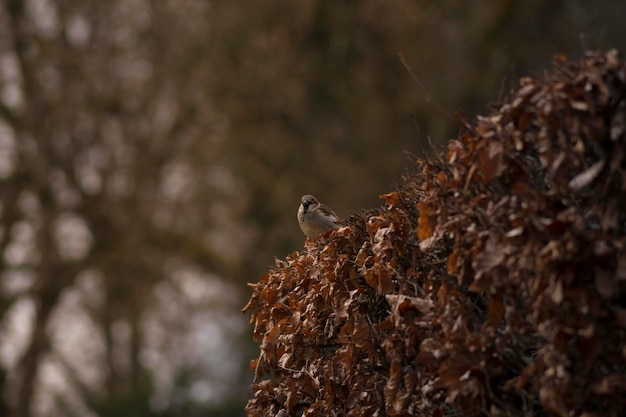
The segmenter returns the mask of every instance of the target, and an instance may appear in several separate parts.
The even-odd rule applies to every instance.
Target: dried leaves
[[[540,81],[525,78],[511,100],[488,117],[480,117],[471,129],[449,144],[447,153],[439,162],[418,162],[418,171],[397,191],[384,195],[386,207],[349,218],[344,227],[306,243],[306,252],[291,254],[262,277],[244,311],[252,311],[255,340],[261,344],[261,353],[252,365],[255,370],[254,397],[246,407],[249,416],[302,415],[311,416],[554,415],[618,416],[626,405],[626,210],[626,165],[624,154],[626,143],[626,66],[617,60],[615,52],[588,54],[582,62],[573,65],[562,58],[549,78]]]

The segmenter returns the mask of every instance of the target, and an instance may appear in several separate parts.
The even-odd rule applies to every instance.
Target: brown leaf
[[[417,232],[419,240],[425,240],[432,236],[433,232],[433,227],[430,221],[429,214],[429,207],[425,202],[421,201],[418,204],[418,209],[420,212],[418,223],[418,228]]]
[[[479,252],[475,257],[472,266],[479,276],[491,270],[502,263],[506,257],[503,249],[503,245],[499,244],[493,236],[490,236],[485,245],[484,249]]]
[[[385,297],[391,308],[391,314],[397,326],[398,325],[404,312],[408,310],[414,310],[418,311],[422,314],[427,314],[431,312],[433,307],[433,300],[414,297],[410,297],[405,295],[387,294]]]
[[[562,54],[556,54],[554,57],[555,61],[560,62],[558,63],[563,63],[567,62],[567,56]]]
[[[525,388],[531,378],[535,376],[540,368],[540,365],[536,362],[533,362],[522,369],[520,375],[508,381],[505,385],[504,390],[514,389],[521,390]]]
[[[626,129],[626,114],[622,108],[622,111],[616,113],[615,116],[611,122],[610,129],[610,136],[611,140],[616,141],[620,139],[623,136]],[[623,102],[622,105],[623,108]]]
[[[355,322],[353,333],[351,338],[357,347],[362,348],[366,347],[371,345],[373,340],[370,327],[368,322],[364,317],[360,317],[358,321]]]
[[[451,274],[456,275],[460,272],[459,261],[459,256],[460,248],[456,246],[448,258],[447,263],[448,270]]]
[[[589,168],[581,173],[575,176],[569,183],[569,187],[575,191],[579,191],[583,188],[590,184],[598,175],[602,170],[605,164],[605,160],[603,159],[598,161]]]
[[[402,379],[402,374],[400,364],[396,363],[392,363],[389,368],[389,373],[386,384],[384,390],[385,395],[387,402],[392,404],[395,402]]]
[[[395,274],[387,268],[382,267],[377,269],[378,272],[377,277],[377,284],[376,289],[378,294],[387,294],[395,291],[395,287],[392,279]]]
[[[504,309],[503,304],[501,298],[497,296],[493,296],[490,300],[488,307],[487,314],[487,323],[491,325],[497,325],[502,319],[504,315]]]
[[[339,332],[338,337],[339,342],[344,343],[350,343],[351,339],[350,338],[354,330],[354,323],[352,320],[348,320],[341,328]]]
[[[581,101],[573,101],[570,103],[572,107],[573,108],[580,111],[586,111],[590,108],[589,107],[588,103]]]
[[[598,394],[603,395],[607,395],[617,393],[626,393],[626,374],[620,373],[616,373],[607,376],[598,381],[594,382],[591,387],[592,391]]]
[[[480,154],[480,170],[483,180],[483,184],[487,184],[497,177],[501,175],[504,169],[503,160],[503,146],[501,142],[497,141],[490,141],[488,146],[483,149]]]
[[[540,389],[539,394],[540,400],[542,405],[548,410],[560,417],[569,417],[568,409],[564,402],[562,395],[554,390],[554,388],[546,386],[544,386]]]
[[[252,359],[251,361],[250,359],[249,369],[250,371],[254,371],[257,367],[258,361],[258,359]]]
[[[618,288],[613,276],[610,272],[603,268],[598,267],[595,271],[595,285],[596,289],[602,298],[606,300],[612,299],[618,295]]]
[[[386,204],[391,208],[397,206],[399,197],[397,192],[393,192],[385,194],[378,196],[381,198],[385,199]]]
[[[389,226],[390,220],[385,216],[372,216],[368,218],[367,225],[367,230],[370,235],[375,235],[377,231],[381,228]]]
[[[563,284],[562,280],[558,279],[554,281],[553,281],[550,286],[548,290],[550,294],[550,296],[553,302],[557,305],[561,304],[564,298]]]
[[[447,183],[448,179],[447,175],[443,172],[439,172],[437,175],[437,180],[438,184],[440,187],[444,187]]]

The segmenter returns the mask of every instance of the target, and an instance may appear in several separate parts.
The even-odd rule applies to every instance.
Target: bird
[[[340,227],[340,220],[334,212],[327,206],[321,203],[312,195],[305,195],[301,197],[301,203],[298,210],[297,216],[300,228],[306,236],[313,238],[324,232]]]

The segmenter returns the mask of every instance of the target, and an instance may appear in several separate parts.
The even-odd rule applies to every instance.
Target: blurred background
[[[445,114],[459,110],[469,118],[489,112],[489,103],[504,97],[519,75],[540,76],[556,53],[577,59],[585,48],[626,49],[624,0],[433,1],[249,0],[0,0],[0,417],[104,416],[244,416],[243,407],[250,396],[248,362],[256,355],[247,318],[240,311],[250,294],[245,282],[255,282],[275,261],[304,245],[295,217],[301,194],[313,193],[342,216],[381,204],[378,195],[392,190],[411,169],[411,155],[430,151],[428,140],[441,145],[458,133],[459,123]],[[401,52],[428,93],[415,82],[397,55]]]

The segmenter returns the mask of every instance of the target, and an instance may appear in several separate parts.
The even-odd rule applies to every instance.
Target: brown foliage
[[[554,71],[542,80],[523,78],[512,99],[449,143],[447,153],[435,162],[418,161],[418,171],[397,191],[384,195],[386,207],[352,216],[342,228],[306,242],[306,251],[291,254],[254,285],[254,293],[244,311],[253,311],[254,339],[261,344],[260,357],[251,364],[255,371],[254,397],[246,408],[249,416],[299,415],[316,416],[506,415],[617,416],[626,405],[626,297],[625,224],[626,68],[614,52],[589,54],[576,65],[559,56]]]

